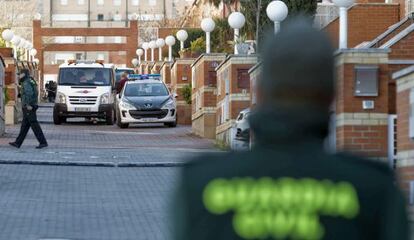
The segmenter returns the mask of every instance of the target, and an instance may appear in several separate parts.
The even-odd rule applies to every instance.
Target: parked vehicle
[[[127,76],[130,80],[126,84],[122,92],[117,97],[117,125],[121,128],[127,128],[130,124],[141,123],[164,123],[164,125],[171,127],[176,127],[177,123],[177,118],[175,96],[170,93],[167,87],[161,79],[160,74],[146,75],[142,75],[136,74]]]
[[[250,113],[250,109],[248,108],[240,112],[237,118],[235,123],[236,133],[236,140],[248,142],[250,139],[250,127],[248,121],[248,117]]]
[[[68,63],[60,65],[57,86],[57,91],[53,115],[54,124],[60,124],[68,118],[80,117],[104,119],[108,125],[112,125],[115,121],[114,104],[114,89],[115,75],[113,65],[108,64],[104,64],[100,61],[68,61]]]

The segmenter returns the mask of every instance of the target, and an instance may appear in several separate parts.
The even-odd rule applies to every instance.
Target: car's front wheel
[[[109,125],[113,125],[115,120],[114,111],[115,110],[112,110],[108,111],[108,112],[106,116],[106,124]]]
[[[64,117],[59,116],[59,114],[55,111],[54,110],[53,117],[53,121],[55,125],[61,125],[61,124],[66,122],[66,118]]]
[[[130,125],[126,123],[122,123],[121,121],[121,117],[119,111],[117,111],[116,118],[116,123],[118,127],[124,129],[124,128],[128,128],[129,126]]]

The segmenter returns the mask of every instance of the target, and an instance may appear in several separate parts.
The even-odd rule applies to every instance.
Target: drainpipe
[[[88,0],[88,27],[91,27],[91,5],[90,0]]]

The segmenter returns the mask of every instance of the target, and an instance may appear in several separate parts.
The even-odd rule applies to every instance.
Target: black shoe
[[[20,148],[20,144],[19,146],[16,142],[11,142],[8,144],[16,148]]]
[[[44,144],[40,144],[40,145],[36,147],[36,149],[40,149],[48,147],[48,144],[46,143]]]

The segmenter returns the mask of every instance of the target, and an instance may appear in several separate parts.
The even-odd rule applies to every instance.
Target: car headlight
[[[55,103],[64,104],[66,104],[66,98],[65,94],[61,93],[62,92],[57,92]]]
[[[100,102],[100,104],[109,104],[109,93],[104,93],[106,94],[101,95]]]
[[[166,108],[170,109],[171,108],[175,108],[175,103],[173,99],[169,99],[163,106],[162,108]]]
[[[136,109],[133,105],[128,102],[127,102],[124,100],[123,99],[120,103],[121,107],[127,110],[132,110]]]

